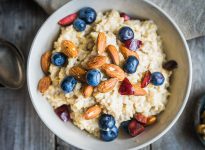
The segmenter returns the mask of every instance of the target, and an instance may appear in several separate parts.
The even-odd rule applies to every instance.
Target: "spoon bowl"
[[[24,62],[24,58],[23,55],[20,50],[16,48],[13,44],[7,41],[0,39],[0,85],[3,85],[1,86],[13,89],[17,89],[22,87],[25,80]]]

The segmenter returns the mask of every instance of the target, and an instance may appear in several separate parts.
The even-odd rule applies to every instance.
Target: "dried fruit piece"
[[[130,56],[134,56],[139,59],[139,54],[138,56],[137,52],[132,51],[125,47],[126,46],[121,45],[120,48],[120,50],[125,59],[129,57]]]
[[[77,49],[75,45],[72,41],[66,40],[65,39],[62,43],[62,52],[67,56],[73,58],[77,57],[78,53]]]
[[[167,61],[167,62],[163,64],[163,68],[169,71],[176,69],[178,66],[177,62],[174,60],[169,60],[171,61]]]
[[[115,46],[113,45],[108,45],[107,50],[114,64],[119,65],[120,60],[119,59],[119,54]]]
[[[61,19],[58,23],[58,24],[62,26],[66,26],[72,24],[77,17],[77,13],[72,13],[74,14],[71,14]]]
[[[144,96],[148,93],[142,88],[141,88],[139,84],[133,84],[134,90],[135,90],[134,93],[135,96]]]
[[[54,110],[55,112],[62,121],[66,122],[70,120],[70,115],[69,111],[68,106],[64,104],[65,105],[63,105],[59,107]]]
[[[142,41],[135,39],[130,39],[132,40],[128,40],[124,42],[126,48],[130,49],[128,50],[137,51],[142,45]]]
[[[83,115],[83,117],[87,120],[92,119],[98,117],[102,110],[101,110],[100,106],[96,105],[93,106],[87,109]]]
[[[86,70],[78,66],[75,66],[71,68],[70,67],[69,74],[73,76],[78,80],[82,82],[85,82],[86,81],[85,76],[87,72]]]
[[[143,78],[142,79],[141,84],[141,88],[144,88],[145,87],[150,83],[151,79],[151,73],[148,69],[148,71],[146,71]]]
[[[87,98],[91,96],[93,92],[94,89],[93,86],[87,85],[83,88],[83,94],[85,98]]]
[[[117,78],[111,78],[111,79],[104,81],[103,81],[99,84],[97,88],[99,92],[104,93],[111,91],[115,86],[117,84],[118,80]]]
[[[87,68],[90,69],[96,69],[100,67],[106,63],[107,59],[107,57],[105,56],[94,56],[96,57],[92,57],[87,63]]]
[[[152,116],[148,117],[146,125],[150,125],[154,124],[157,120],[157,117],[155,116]]]
[[[117,78],[121,81],[125,78],[125,74],[123,70],[118,66],[113,64],[104,64],[102,67],[102,68],[107,75],[107,76],[115,78]]]
[[[149,119],[145,116],[139,113],[135,114],[134,118],[139,122],[143,124],[146,124],[148,120]]]
[[[121,14],[120,12],[120,17],[123,17],[124,19],[124,21],[130,20],[130,18],[126,13],[122,12]]]
[[[42,93],[43,93],[48,89],[51,84],[51,78],[48,76],[46,76],[41,79],[40,80],[38,84],[38,90]]]
[[[144,127],[144,126],[139,123],[135,120],[134,119],[130,121],[128,125],[128,129],[129,133],[132,137],[136,136],[143,132],[145,128]]]
[[[134,95],[135,91],[135,90],[130,82],[126,77],[122,82],[119,89],[119,93],[122,95]]]
[[[100,32],[98,35],[97,42],[97,48],[98,54],[102,54],[105,50],[106,46],[106,36],[104,32]]]
[[[51,51],[46,51],[41,57],[41,67],[44,73],[47,74],[48,74],[50,63],[51,65],[51,55],[52,55]]]

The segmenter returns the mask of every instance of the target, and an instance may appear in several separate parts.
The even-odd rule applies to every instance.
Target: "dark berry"
[[[178,66],[177,62],[175,60],[171,60],[169,61],[168,61],[163,64],[163,68],[169,71],[176,69]]]
[[[86,26],[85,20],[84,22],[83,20],[78,18],[79,19],[77,19],[73,22],[73,26],[75,29],[75,30],[80,32],[85,30]]]
[[[121,42],[125,42],[126,41],[134,38],[134,34],[133,30],[129,27],[122,27],[119,31],[118,35],[119,39]]]
[[[108,141],[106,142],[112,141],[117,138],[118,134],[118,129],[115,125],[114,127],[108,130],[109,131],[100,130],[100,138],[104,141]]]
[[[67,58],[63,53],[59,52],[56,52],[52,54],[51,61],[53,65],[57,66],[61,66],[65,65]]]
[[[119,93],[122,95],[133,95],[135,92],[135,90],[130,82],[126,77],[122,82],[119,89]]]
[[[95,10],[94,9],[89,7],[85,7],[85,8],[80,9],[79,14],[79,18],[80,18],[86,22],[88,24],[89,24],[93,23],[96,19],[97,14]]]
[[[151,83],[156,86],[159,86],[163,84],[165,79],[162,73],[158,72],[154,72],[153,74],[152,72],[151,79]]]
[[[101,116],[99,120],[99,126],[101,130],[107,130],[113,128],[115,124],[115,120],[113,116],[108,114],[105,114],[101,115]]]
[[[77,83],[77,80],[72,76],[67,76],[67,77],[63,79],[63,82],[62,80],[60,87],[61,85],[61,89],[66,93],[69,93],[73,91]]]
[[[54,110],[55,112],[62,121],[66,122],[70,120],[70,114],[68,108],[68,106],[64,104],[65,105],[63,105],[59,107]]]
[[[100,85],[99,84],[101,80],[101,72],[95,69],[91,70],[89,70],[86,75],[86,80],[89,85],[94,86]]]
[[[126,73],[131,74],[135,73],[137,69],[139,63],[138,59],[134,56],[129,56],[126,60],[124,65],[123,68]]]

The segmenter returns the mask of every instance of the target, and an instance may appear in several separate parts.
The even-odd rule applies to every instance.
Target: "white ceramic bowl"
[[[137,148],[141,148],[157,140],[169,130],[177,120],[182,112],[186,104],[189,95],[191,83],[192,73],[191,60],[187,44],[181,32],[172,19],[168,16],[159,8],[148,1],[138,0],[75,0],[68,3],[52,14],[42,26],[34,39],[30,52],[28,63],[27,73],[28,87],[32,102],[38,114],[48,128],[52,131],[59,137],[68,143],[73,145],[82,149],[93,149],[104,150],[115,149],[120,150]],[[103,11],[111,9],[114,9],[125,12],[132,16],[145,19],[153,19],[158,26],[159,33],[162,38],[165,51],[169,59],[177,60],[179,68],[175,72],[171,84],[171,95],[165,110],[159,117],[159,121],[153,126],[146,128],[146,131],[134,138],[130,138],[120,135],[117,140],[110,142],[104,142],[94,137],[90,136],[76,127],[71,123],[64,123],[56,116],[52,108],[37,90],[37,85],[39,80],[43,75],[40,65],[40,60],[41,56],[46,50],[51,49],[55,40],[59,33],[60,28],[57,23],[59,19],[69,14],[77,11],[81,8],[87,6],[93,7],[97,11]]]

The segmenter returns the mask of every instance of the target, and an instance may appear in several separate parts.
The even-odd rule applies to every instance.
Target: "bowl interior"
[[[48,19],[42,26],[33,42],[30,53],[28,64],[27,76],[28,80],[28,87],[33,104],[37,112],[43,121],[48,127],[51,130],[62,139],[71,144],[84,149],[123,149],[140,148],[156,140],[166,132],[175,122],[181,113],[186,103],[190,88],[191,80],[191,69],[190,58],[187,45],[184,39],[171,21],[158,9],[148,2],[141,0],[136,1],[130,0],[105,0],[101,1],[91,0],[75,0],[68,3],[62,7],[52,15]],[[70,123],[63,123],[54,113],[50,105],[37,90],[37,86],[39,79],[43,76],[43,72],[41,71],[40,62],[41,55],[47,50],[52,49],[53,43],[58,35],[60,28],[57,23],[59,19],[69,14],[78,11],[81,7],[89,6],[94,8],[98,11],[102,11],[114,9],[128,13],[128,14],[137,18],[150,19],[154,20],[159,29],[158,31],[163,41],[164,49],[168,59],[173,59],[177,61],[179,66],[172,77],[171,88],[171,95],[165,110],[159,117],[159,119],[157,123],[151,127],[148,127],[145,132],[134,138],[124,138],[121,136],[115,141],[107,143],[99,140],[82,131]]]

